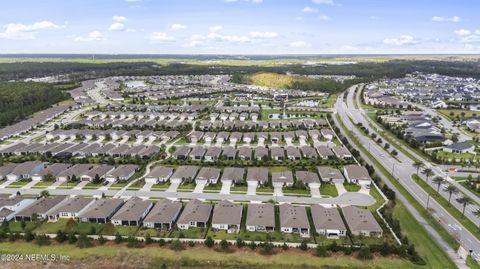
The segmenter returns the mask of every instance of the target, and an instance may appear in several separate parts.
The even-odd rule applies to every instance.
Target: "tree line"
[[[59,102],[68,98],[68,94],[60,89],[63,89],[52,84],[29,82],[0,82],[0,127],[6,126],[23,119],[28,116],[38,111],[43,110],[58,102]]]

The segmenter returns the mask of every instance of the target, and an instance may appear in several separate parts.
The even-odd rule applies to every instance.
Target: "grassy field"
[[[166,247],[160,249],[156,244],[142,248],[127,248],[124,244],[118,245],[111,243],[101,246],[97,246],[90,248],[80,249],[73,245],[63,244],[53,244],[49,246],[38,246],[32,243],[18,242],[2,242],[0,246],[0,254],[8,253],[12,254],[21,253],[54,253],[69,256],[71,260],[62,268],[79,268],[94,264],[98,268],[161,268],[162,263],[168,268],[260,268],[288,268],[292,269],[309,268],[337,268],[375,269],[410,268],[414,269],[427,268],[451,268],[444,264],[440,267],[424,266],[418,266],[402,259],[379,257],[369,261],[362,261],[350,256],[335,255],[327,258],[321,258],[311,255],[313,251],[305,252],[298,250],[290,250],[286,251],[278,250],[276,255],[265,256],[246,248],[239,250],[231,246],[232,251],[228,253],[202,247],[189,248],[185,251],[173,251]],[[33,264],[27,264],[36,268],[51,268],[51,265]]]
[[[456,121],[462,119],[462,113],[464,113],[464,117],[466,118],[478,116],[480,115],[480,112],[476,111],[472,111],[464,109],[437,109],[437,111],[446,117],[451,121]]]

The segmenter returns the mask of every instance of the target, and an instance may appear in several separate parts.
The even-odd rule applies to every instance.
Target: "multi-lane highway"
[[[397,149],[398,157],[394,158],[376,143],[354,126],[357,123],[362,123],[370,132],[374,131],[370,126],[366,114],[354,106],[354,95],[355,87],[352,87],[347,93],[347,104],[343,100],[343,96],[339,96],[335,105],[335,109],[348,130],[354,134],[358,139],[380,163],[384,167],[390,171],[413,197],[421,204],[425,206],[429,203],[429,209],[434,217],[438,220],[445,229],[458,239],[459,243],[467,250],[472,250],[474,258],[480,259],[480,241],[472,234],[467,230],[453,217],[443,208],[437,203],[433,199],[429,199],[428,194],[411,179],[411,175],[416,173],[416,169],[412,166],[413,161]],[[430,229],[429,233],[433,234],[435,232]],[[443,247],[446,248],[445,243],[443,242]],[[409,208],[412,213],[412,207]],[[437,233],[437,241],[442,241],[438,239]]]

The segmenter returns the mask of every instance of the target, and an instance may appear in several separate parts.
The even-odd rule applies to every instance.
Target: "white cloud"
[[[309,13],[317,13],[318,11],[317,9],[307,6],[303,8],[302,11],[302,12]]]
[[[163,32],[154,32],[147,35],[146,38],[153,41],[170,41],[174,40],[174,38]]]
[[[119,16],[115,15],[114,17],[113,15],[113,20],[119,22],[124,22],[128,20],[125,16]]]
[[[460,36],[467,36],[471,34],[471,31],[466,29],[458,29],[460,30],[456,30],[455,33],[456,34]]]
[[[211,32],[206,36],[208,40],[209,39],[215,41],[219,41],[235,43],[243,43],[251,41],[249,37],[244,36],[230,35],[225,35],[214,32]]]
[[[172,30],[182,30],[187,29],[187,26],[186,25],[178,24],[172,24],[171,27]]]
[[[184,47],[196,47],[200,46],[204,44],[204,42],[200,40],[191,40],[190,42],[184,45]]]
[[[403,46],[404,45],[414,45],[419,43],[413,36],[407,35],[403,35],[397,38],[387,38],[383,40],[383,43],[389,45]]]
[[[34,39],[39,30],[44,30],[57,29],[62,27],[57,25],[52,22],[44,20],[44,21],[36,22],[32,24],[22,24],[14,23],[8,24],[4,27],[4,31],[0,33],[0,38],[8,39],[21,40],[30,39]]]
[[[335,2],[332,0],[313,0],[312,2],[316,4],[332,5],[335,5]]]
[[[295,19],[299,21],[302,21],[304,18],[301,16],[297,16]]]
[[[119,22],[116,22],[112,24],[109,28],[110,31],[123,31],[125,30],[125,26],[124,24]]]
[[[308,44],[304,41],[293,41],[295,42],[291,42],[289,45],[290,47],[297,48],[303,48],[308,47]]]
[[[326,21],[330,20],[330,17],[326,15],[319,15],[318,18],[319,20]]]
[[[80,36],[75,38],[74,40],[78,42],[82,42],[97,41],[102,41],[107,39],[102,35],[102,33],[98,31],[93,31],[87,34],[89,35],[86,36]]]
[[[457,41],[460,43],[467,43],[465,44],[472,43],[480,43],[480,30],[477,30],[473,31],[466,29],[460,29],[455,31],[455,34],[458,35],[459,39]]]
[[[252,31],[254,32],[250,32],[250,36],[254,38],[265,39],[270,38],[274,38],[279,36],[278,33],[274,32],[264,32]]]
[[[461,18],[457,16],[449,17],[433,16],[431,20],[437,22],[458,22],[462,19]]]
[[[218,32],[222,30],[224,28],[220,25],[217,25],[209,27],[209,31],[212,32]]]

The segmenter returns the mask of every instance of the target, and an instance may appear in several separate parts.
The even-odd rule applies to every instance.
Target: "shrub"
[[[160,247],[166,246],[165,245],[166,243],[164,239],[159,239],[158,243]]]
[[[205,241],[204,243],[208,248],[212,248],[213,247],[215,243],[213,239],[212,240],[211,236],[208,236]]]
[[[35,234],[34,234],[29,230],[27,230],[24,235],[24,237],[25,241],[29,242],[33,240],[34,240],[35,236]]]
[[[50,241],[49,237],[48,237],[44,234],[39,235],[35,236],[35,241],[37,245],[42,246],[50,245]]]
[[[114,238],[115,243],[120,244],[123,240],[122,236],[118,233],[115,235],[115,240]]]
[[[175,251],[180,251],[184,249],[184,247],[182,243],[183,242],[179,242],[181,241],[177,239],[171,242],[170,248]]]
[[[149,245],[149,244],[153,243],[153,240],[149,234],[148,233],[145,237],[145,244]]]
[[[371,253],[370,248],[363,246],[363,248],[362,246],[358,252],[357,257],[357,258],[363,260],[368,260],[373,259],[373,255]]]
[[[80,234],[77,241],[76,246],[80,248],[88,248],[92,246],[92,244],[91,240],[87,235],[82,233],[83,234]]]
[[[55,240],[60,243],[61,243],[67,240],[67,235],[66,237],[65,233],[60,230],[58,230],[56,234]]]
[[[219,245],[221,250],[223,251],[227,251],[229,248],[229,243],[224,239],[220,241]]]
[[[329,255],[329,254],[326,247],[322,245],[317,245],[315,254],[317,255],[315,256],[322,257],[328,257]]]
[[[303,240],[300,245],[299,248],[300,249],[304,251],[306,251],[308,248],[307,241],[305,240]]]
[[[264,242],[266,243],[263,243],[262,247],[261,254],[266,255],[272,255],[274,252],[274,248],[273,244],[269,242]]]
[[[100,245],[104,245],[106,243],[106,239],[101,235],[98,237],[98,241]]]
[[[243,240],[240,238],[239,237],[236,241],[236,244],[238,248],[243,248],[245,244]]]
[[[127,247],[130,248],[141,248],[143,246],[141,242],[135,237],[131,236],[130,235],[127,239]]]
[[[282,249],[285,251],[289,249],[288,245],[284,242],[283,246],[282,244]]]
[[[76,238],[75,234],[71,233],[68,235],[68,243],[71,244],[75,244],[77,241],[77,236]]]

